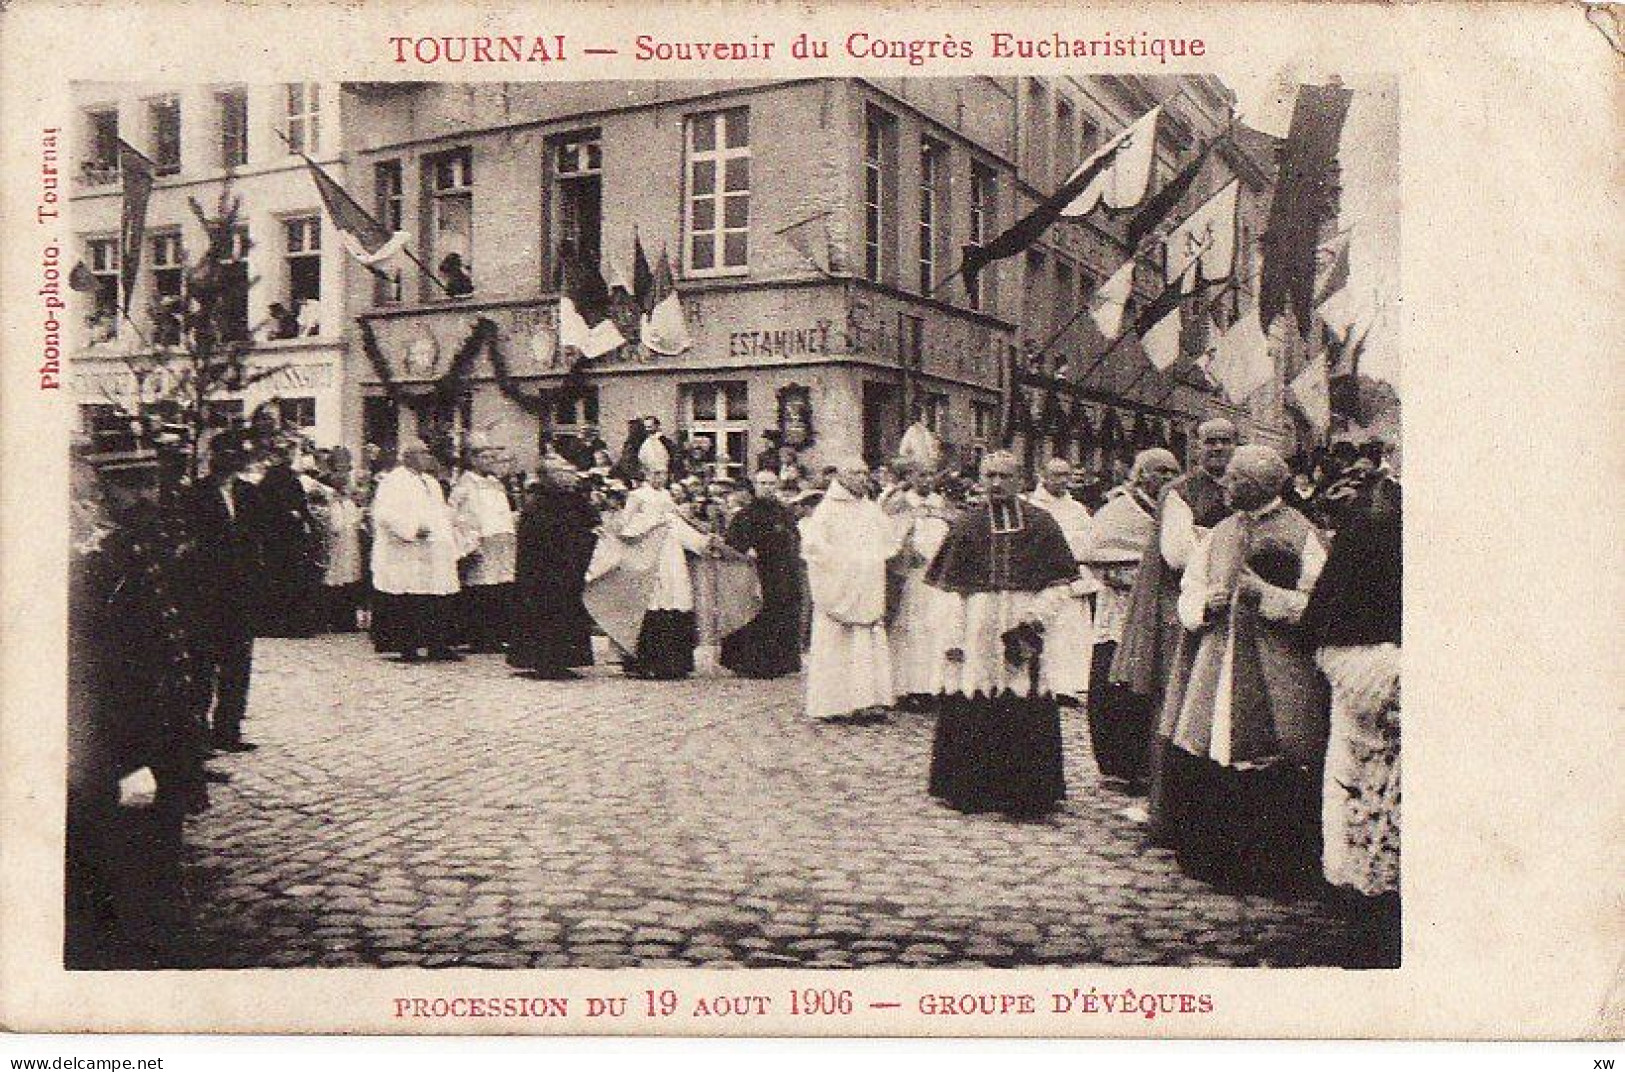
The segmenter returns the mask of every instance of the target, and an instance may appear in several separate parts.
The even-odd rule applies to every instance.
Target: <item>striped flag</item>
[[[120,280],[122,291],[122,312],[127,318],[139,271],[148,205],[155,182],[156,166],[149,158],[132,147],[121,138],[118,142],[118,161],[123,184],[121,210],[120,251]]]
[[[626,340],[610,317],[611,299],[609,288],[598,268],[571,252],[561,251],[560,256],[564,278],[564,285],[559,298],[558,323],[560,349],[574,348],[586,359],[596,358],[625,344]]]
[[[405,231],[392,232],[369,213],[335,180],[306,154],[300,153],[317,188],[327,214],[341,233],[345,246],[356,260],[371,269],[387,260],[403,249],[409,237]]]
[[[674,356],[691,348],[693,344],[686,323],[680,297],[675,287],[673,275],[667,251],[663,247],[654,274],[649,298],[650,310],[641,320],[641,337],[645,346],[652,352],[666,356]]]

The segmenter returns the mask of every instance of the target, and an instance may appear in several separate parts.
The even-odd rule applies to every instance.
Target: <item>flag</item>
[[[584,262],[578,255],[561,252],[560,257],[563,268],[564,286],[560,294],[558,317],[560,350],[572,346],[586,359],[595,358],[625,344],[625,339],[610,317],[610,295],[608,286],[596,266]]]
[[[1345,288],[1350,276],[1350,230],[1345,230],[1337,235],[1327,244],[1316,251],[1316,271],[1315,304],[1319,306],[1335,293]]]
[[[1231,401],[1241,403],[1270,382],[1274,375],[1274,362],[1269,349],[1269,343],[1259,322],[1256,308],[1249,308],[1217,338],[1205,370],[1223,390]]]
[[[653,310],[652,296],[655,282],[654,275],[643,247],[638,233],[635,229],[634,234],[633,269],[633,294],[641,314],[647,314]]]
[[[1149,362],[1159,371],[1165,371],[1177,363],[1181,355],[1182,316],[1178,314],[1180,303],[1177,297],[1177,288],[1171,287],[1150,306],[1137,322],[1141,346]],[[1170,295],[1176,295],[1172,300],[1165,300]]]
[[[1314,354],[1289,386],[1292,405],[1302,416],[1317,437],[1324,438],[1329,430],[1331,417],[1329,381],[1325,354]]]
[[[1157,229],[1185,197],[1211,152],[1224,136],[1208,143],[1170,182],[1145,202],[1138,212],[1132,217],[1126,227],[1125,240],[1131,249],[1137,248],[1142,240]]]
[[[667,250],[663,247],[658,265],[653,275],[649,299],[650,311],[641,319],[641,337],[644,344],[651,352],[673,357],[691,348],[693,344],[687,328],[679,294],[676,289]]]
[[[1167,239],[1166,278],[1170,282],[1183,278],[1185,292],[1189,295],[1207,284],[1227,280],[1233,271],[1236,254],[1236,222],[1240,182],[1233,180],[1208,199],[1170,232]]]
[[[963,250],[960,272],[964,277],[967,289],[974,287],[977,276],[988,263],[1013,256],[1030,246],[1061,216],[1063,210],[1099,175],[1111,164],[1123,142],[1119,141],[1103,148],[1077,169],[1059,189],[1011,227],[983,246],[966,245]]]
[[[633,285],[617,260],[610,259],[608,264],[607,279],[607,284],[611,292],[619,291],[629,296],[633,294]]]
[[[392,257],[404,247],[409,237],[405,231],[392,232],[369,213],[337,182],[307,155],[301,153],[318,191],[328,216],[339,230],[346,248],[361,263],[371,269]]]
[[[1358,334],[1354,324],[1341,334],[1329,325],[1322,325],[1328,342],[1327,350],[1329,406],[1332,413],[1347,417],[1358,423],[1364,423],[1360,398],[1359,375],[1359,363],[1373,324],[1369,322]]]
[[[1290,127],[1278,156],[1278,178],[1264,235],[1260,296],[1260,320],[1267,331],[1291,297],[1300,335],[1308,335],[1315,304],[1316,274],[1315,253],[1320,244],[1324,224],[1337,214],[1339,174],[1336,152],[1353,92],[1337,84],[1324,86],[1300,85]]]
[[[1081,167],[1086,167],[1100,154],[1109,152],[1116,154],[1110,166],[1090,182],[1060,213],[1065,217],[1084,217],[1102,205],[1111,210],[1124,211],[1138,206],[1148,193],[1155,157],[1157,126],[1162,107],[1158,105],[1109,141]]]
[[[1095,292],[1090,301],[1090,316],[1102,335],[1109,340],[1121,335],[1126,304],[1132,292],[1136,263],[1131,257]]]
[[[151,160],[119,138],[118,143],[118,161],[123,184],[121,210],[120,251],[120,279],[122,290],[122,312],[127,318],[139,271],[148,205],[155,182],[156,166]]]

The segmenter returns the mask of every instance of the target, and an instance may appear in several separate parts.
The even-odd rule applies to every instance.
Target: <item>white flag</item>
[[[1181,355],[1181,344],[1183,313],[1181,308],[1177,306],[1164,315],[1141,336],[1141,345],[1150,363],[1159,371],[1164,371],[1176,364]]]
[[[1203,285],[1229,279],[1236,259],[1236,220],[1240,181],[1232,180],[1171,231],[1166,241],[1167,256],[1166,279],[1171,284],[1183,277],[1184,293],[1193,293]]]
[[[1135,270],[1135,261],[1130,257],[1091,297],[1090,314],[1103,337],[1109,340],[1115,340],[1122,332],[1125,309],[1132,292]]]
[[[1241,403],[1270,382],[1274,374],[1274,362],[1270,353],[1268,340],[1259,324],[1257,309],[1253,308],[1243,313],[1217,340],[1206,370],[1223,389],[1231,401]]]
[[[673,357],[691,348],[692,344],[667,252],[663,247],[654,274],[651,295],[653,303],[649,313],[640,318],[640,336],[643,344],[650,352]]]
[[[1157,124],[1163,106],[1158,105],[1106,143],[1077,168],[1068,179],[1078,175],[1116,147],[1117,154],[1108,167],[1091,181],[1061,212],[1062,217],[1083,217],[1101,205],[1119,211],[1138,206],[1148,192],[1155,157]]]
[[[606,318],[589,327],[578,311],[575,303],[566,292],[559,298],[559,349],[574,347],[586,358],[595,358],[625,344],[626,340],[615,325],[612,319]]]

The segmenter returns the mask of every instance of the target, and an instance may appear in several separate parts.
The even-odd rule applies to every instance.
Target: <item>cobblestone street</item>
[[[1142,850],[1138,825],[1120,813],[1135,801],[1098,787],[1081,711],[1065,712],[1069,800],[1060,816],[1041,825],[957,815],[925,795],[932,716],[902,713],[871,727],[811,725],[800,713],[800,678],[761,683],[718,676],[673,683],[630,682],[603,665],[575,683],[515,678],[499,656],[477,656],[460,665],[402,665],[377,658],[361,635],[257,642],[247,735],[260,749],[211,761],[232,780],[212,787],[213,807],[189,824],[189,879],[197,920],[186,963],[205,967],[398,965],[511,967],[726,966],[995,966],[1041,964],[1339,964],[1348,932],[1319,901],[1226,896],[1181,875],[1167,852]]]

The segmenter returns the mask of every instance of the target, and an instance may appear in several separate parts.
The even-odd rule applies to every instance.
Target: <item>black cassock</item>
[[[796,673],[800,668],[800,624],[801,580],[799,536],[795,514],[780,501],[756,498],[740,510],[729,524],[725,537],[729,546],[741,551],[754,551],[763,607],[753,620],[721,641],[720,663],[741,676],[768,678]]]
[[[511,666],[543,673],[554,673],[593,663],[591,640],[593,623],[583,604],[585,577],[596,542],[595,530],[599,522],[598,512],[583,495],[555,488],[543,488],[525,503],[518,523],[513,632],[510,640],[508,661]]]
[[[247,520],[258,536],[260,573],[257,579],[257,631],[260,636],[285,637],[312,635],[316,630],[317,600],[321,587],[318,532],[300,479],[289,466],[279,465],[268,468],[255,493],[253,516]]]

